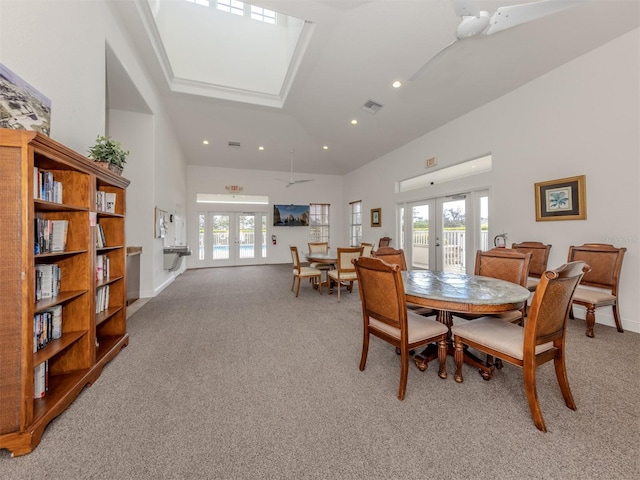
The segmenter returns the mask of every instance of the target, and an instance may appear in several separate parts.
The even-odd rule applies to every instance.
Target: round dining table
[[[453,321],[453,313],[459,313],[489,315],[523,308],[530,295],[529,290],[517,284],[510,282],[490,277],[449,272],[439,272],[428,270],[402,271],[405,294],[407,302],[437,310],[437,320],[449,327],[449,354],[453,356],[453,346],[451,340],[451,328]],[[426,370],[428,361],[434,358],[433,348],[428,347],[424,351],[414,356],[414,361],[420,370]],[[482,362],[470,353],[465,352],[465,362],[479,367]]]

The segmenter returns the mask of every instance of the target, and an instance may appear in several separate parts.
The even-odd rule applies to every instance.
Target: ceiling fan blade
[[[480,8],[478,0],[452,0],[454,10],[457,16],[461,17],[466,16],[471,16],[480,17]]]
[[[543,0],[541,1],[519,5],[507,6],[498,8],[491,18],[486,34],[489,35],[497,33],[503,30],[547,16],[575,6],[575,3],[556,0]]]
[[[448,49],[458,41],[458,38],[446,46],[439,51],[424,64],[407,80],[414,81],[422,76],[427,69],[427,68],[433,61],[444,53]]]

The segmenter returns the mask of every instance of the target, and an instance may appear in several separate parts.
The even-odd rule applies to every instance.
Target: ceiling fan
[[[313,181],[313,179],[306,179],[294,180],[293,169],[293,156],[294,150],[290,150],[290,178],[287,182],[286,188],[290,187],[290,186],[298,183],[302,183],[306,182]],[[287,180],[278,179],[277,180],[285,181]]]
[[[456,39],[433,56],[411,77],[410,81],[419,78],[426,69],[427,65],[459,41],[480,35],[491,35],[499,32],[558,12],[575,6],[576,1],[556,0],[543,0],[522,4],[500,7],[492,14],[486,11],[480,10],[479,0],[452,0],[453,8],[456,14],[461,19],[456,30]]]

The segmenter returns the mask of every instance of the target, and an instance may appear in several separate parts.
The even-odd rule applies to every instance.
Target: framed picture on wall
[[[582,175],[537,183],[535,185],[536,221],[578,220],[582,220],[586,219],[586,176]]]
[[[371,227],[381,227],[381,211],[380,207],[375,209],[371,209]]]

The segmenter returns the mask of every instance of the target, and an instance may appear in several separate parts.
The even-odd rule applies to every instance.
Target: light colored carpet
[[[48,427],[39,446],[29,455],[12,459],[6,450],[0,451],[0,479],[389,479],[422,478],[449,479],[639,479],[639,335],[597,325],[594,339],[585,337],[583,320],[570,321],[567,342],[569,379],[578,408],[575,412],[565,407],[550,363],[539,368],[539,398],[549,433],[538,432],[531,420],[519,369],[508,365],[487,382],[466,365],[464,384],[453,381],[453,359],[448,360],[449,379],[439,379],[434,364],[423,374],[411,364],[405,402],[398,401],[399,359],[391,346],[373,338],[365,372],[358,371],[361,346],[361,313],[358,293],[344,294],[339,305],[336,296],[321,295],[303,281],[298,299],[291,291],[290,265],[189,270],[159,295],[145,304],[129,319],[130,345],[104,369],[103,375]]]

